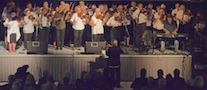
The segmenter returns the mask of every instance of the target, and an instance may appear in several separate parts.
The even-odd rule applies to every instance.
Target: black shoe
[[[62,47],[60,47],[60,50],[62,50]]]
[[[58,50],[58,47],[56,47],[56,50]]]

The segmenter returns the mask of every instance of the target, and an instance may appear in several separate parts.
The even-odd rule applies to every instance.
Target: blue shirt
[[[167,21],[165,22],[164,23],[164,28],[166,29],[171,33],[177,28],[176,23],[172,21],[172,23],[170,25],[168,21]]]

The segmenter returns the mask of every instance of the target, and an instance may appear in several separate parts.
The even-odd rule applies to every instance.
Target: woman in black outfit
[[[120,85],[120,54],[123,53],[123,52],[119,46],[118,45],[118,41],[116,40],[112,40],[112,47],[109,48],[107,52],[107,54],[109,57],[108,64],[110,72],[110,73],[112,77],[115,81],[116,85],[117,89],[118,88],[122,87]],[[115,76],[116,73],[116,78]]]

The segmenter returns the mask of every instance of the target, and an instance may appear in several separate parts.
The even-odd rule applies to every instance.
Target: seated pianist
[[[169,16],[168,15],[167,20],[168,21],[164,22],[164,27],[163,31],[167,34],[177,34],[178,28],[177,29],[176,24],[173,20],[171,16]],[[177,54],[179,46],[179,42],[178,39],[174,39],[175,51]],[[162,39],[161,44],[161,51],[165,51],[165,41],[163,41],[167,39]]]

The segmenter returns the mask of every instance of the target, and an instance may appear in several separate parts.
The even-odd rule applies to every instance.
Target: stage
[[[73,51],[71,47],[63,47],[63,50],[55,50],[52,45],[48,45],[48,54],[41,55],[39,54],[27,54],[27,51],[22,48],[17,49],[17,51],[15,54],[14,52],[10,53],[6,50],[4,50],[3,43],[0,47],[0,68],[2,68],[0,75],[0,81],[8,81],[7,79],[10,74],[15,74],[15,71],[16,73],[18,67],[20,67],[25,64],[29,65],[28,71],[33,74],[36,80],[38,80],[42,71],[47,70],[53,75],[54,75],[54,79],[57,81],[64,77],[64,73],[67,71],[71,71],[73,80],[80,78],[81,74],[82,71],[86,71],[89,72],[92,68],[98,71],[102,72],[104,67],[108,67],[106,65],[106,60],[108,60],[103,58],[102,59],[101,54],[81,54],[85,52],[85,48],[83,47],[79,50],[74,50]],[[177,52],[176,54],[173,50],[166,50],[165,52],[161,52],[157,49],[150,49],[146,52],[145,53],[141,53],[133,51],[133,47],[131,46],[129,47],[121,46],[121,48],[124,52],[121,56],[121,80],[124,81],[133,81],[135,78],[140,77],[140,69],[145,68],[147,72],[147,77],[151,76],[155,78],[157,78],[157,70],[159,69],[163,69],[164,73],[164,77],[169,73],[173,75],[173,70],[177,68],[181,71],[181,77],[185,78],[185,80],[189,79],[191,78],[192,56],[188,54],[190,52],[179,50],[178,54]],[[93,66],[94,63],[97,64],[95,68]]]

